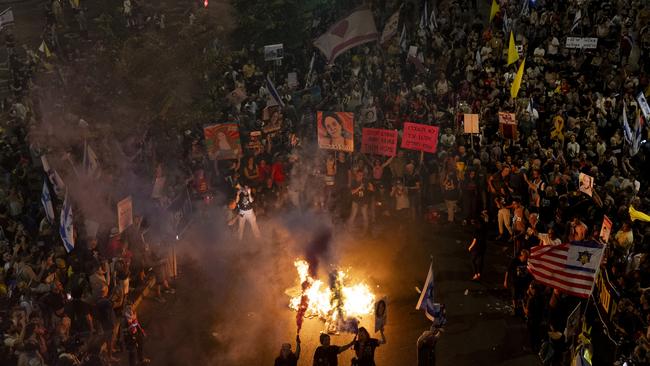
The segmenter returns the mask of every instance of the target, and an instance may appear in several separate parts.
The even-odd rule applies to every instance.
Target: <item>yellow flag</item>
[[[46,58],[50,58],[51,56],[51,52],[48,47],[44,40],[43,40],[41,44],[38,49],[40,51],[45,54]]]
[[[508,50],[507,61],[507,65],[509,65],[513,63],[519,59],[519,55],[516,48],[514,38],[512,31],[510,33],[510,37]]]
[[[525,58],[521,63],[511,87],[511,96],[514,100],[517,97],[521,84],[523,76],[525,65]]]
[[[489,21],[491,22],[496,14],[499,12],[500,8],[499,4],[495,1],[497,0],[492,0],[492,2],[490,12],[490,16]]]
[[[632,221],[637,220],[646,222],[650,222],[650,215],[647,214],[640,211],[637,211],[633,206],[629,206],[629,210],[628,210]]]

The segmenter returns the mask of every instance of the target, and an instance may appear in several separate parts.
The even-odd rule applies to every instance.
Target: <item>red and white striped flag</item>
[[[600,265],[604,249],[604,246],[594,241],[584,241],[561,244],[554,246],[541,245],[532,248],[528,263],[528,269],[537,281],[545,285],[559,290],[570,295],[586,298],[590,296]]]
[[[379,35],[374,20],[372,11],[368,9],[360,9],[355,11],[345,18],[333,25],[329,30],[314,41],[314,46],[320,50],[329,62],[327,63],[332,63],[340,54],[352,48],[367,42],[377,41]]]

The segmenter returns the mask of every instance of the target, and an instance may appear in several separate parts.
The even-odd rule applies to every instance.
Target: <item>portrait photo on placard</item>
[[[317,117],[318,144],[320,148],[334,150],[350,152],[354,150],[353,132],[354,130],[354,117],[353,113],[347,112],[328,112],[318,111]]]

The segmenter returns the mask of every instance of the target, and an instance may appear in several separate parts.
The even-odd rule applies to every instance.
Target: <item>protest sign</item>
[[[418,47],[416,46],[410,46],[408,52],[408,58],[415,58],[417,57]]]
[[[597,48],[597,44],[598,38],[588,37],[567,37],[565,46],[566,48],[589,49],[593,49]]]
[[[504,112],[498,112],[499,123],[506,124],[516,124],[516,117],[514,113]]]
[[[97,237],[97,233],[99,228],[99,223],[93,220],[89,219],[85,219],[84,221],[84,225],[86,237],[88,239],[93,239]]]
[[[393,130],[369,128],[363,128],[362,133],[362,145],[361,149],[362,153],[390,156],[395,156],[397,144],[398,134],[397,130]]]
[[[464,133],[471,134],[478,134],[479,132],[479,115],[477,114],[464,114]]]
[[[264,48],[264,57],[265,61],[272,61],[279,60],[283,59],[283,44],[274,44],[272,45],[265,45]]]
[[[604,215],[599,237],[604,243],[607,243],[609,239],[611,233],[612,225],[612,221],[605,215]]]
[[[377,116],[376,107],[368,107],[370,108],[365,108],[361,109],[360,114],[362,124],[369,124],[373,123],[377,121]]]
[[[435,153],[437,149],[439,130],[438,126],[432,126],[407,122],[405,122],[403,129],[402,143],[401,147],[407,149]]]
[[[317,120],[318,142],[320,148],[325,149],[336,150],[350,152],[354,151],[353,134],[354,114],[350,112],[325,112],[319,111],[317,114]]]
[[[583,192],[591,197],[593,194],[593,177],[583,173],[579,173],[579,191]]]
[[[239,157],[241,153],[240,137],[238,127],[236,123],[225,123],[223,124],[217,124],[204,127],[204,133],[206,148],[210,159],[214,160],[235,159]]]
[[[375,307],[375,333],[381,330],[383,331],[385,326],[387,322],[387,309],[386,298],[383,298],[376,302]]]
[[[514,113],[504,112],[498,112],[499,124],[499,129],[503,137],[509,139],[515,139],[517,136],[517,126],[516,117]]]
[[[645,119],[648,121],[650,120],[649,115],[650,117],[650,107],[648,104],[643,91],[641,91],[637,96],[636,98],[638,102]]]
[[[262,118],[264,125],[262,131],[267,134],[272,133],[279,131],[282,127],[283,119],[283,115],[281,111],[280,106],[276,105],[275,106],[265,107],[262,113]]]
[[[246,148],[248,152],[254,155],[258,155],[264,151],[263,146],[261,140],[261,135],[262,135],[261,131],[253,131],[249,133],[249,139],[247,145],[246,143]]]
[[[298,87],[298,82],[297,73],[295,72],[289,72],[287,78],[287,83],[290,88],[294,88]]]
[[[130,195],[124,199],[118,202],[117,206],[118,218],[118,231],[121,233],[128,227],[133,224],[133,210],[132,199]]]

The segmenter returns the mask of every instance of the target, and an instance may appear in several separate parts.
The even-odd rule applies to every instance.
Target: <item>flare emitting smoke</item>
[[[332,236],[331,229],[323,226],[318,229],[313,239],[306,248],[306,260],[309,266],[308,269],[309,276],[302,282],[301,287],[302,289],[300,307],[299,305],[296,316],[297,334],[299,334],[304,320],[304,317],[309,307],[309,299],[307,292],[313,283],[309,279],[317,277],[318,267],[321,257],[325,256],[329,250],[329,246]]]

